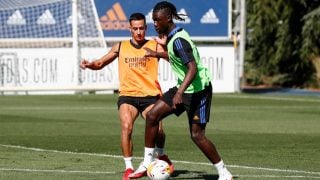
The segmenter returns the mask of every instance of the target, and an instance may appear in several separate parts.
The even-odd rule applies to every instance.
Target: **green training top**
[[[188,69],[187,65],[183,63],[182,59],[181,58],[176,56],[174,52],[173,46],[173,42],[178,38],[182,38],[189,42],[192,48],[193,52],[194,60],[197,66],[197,72],[192,82],[185,91],[184,93],[193,93],[198,92],[205,89],[205,86],[207,86],[211,80],[211,76],[209,73],[208,69],[203,66],[200,60],[200,56],[196,46],[195,45],[186,31],[182,29],[182,30],[175,33],[168,43],[167,46],[169,58],[169,61],[172,69],[177,76],[178,78],[178,82],[177,87],[179,87],[182,83],[187,73]]]

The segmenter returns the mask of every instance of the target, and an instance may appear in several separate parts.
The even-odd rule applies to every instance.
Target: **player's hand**
[[[167,35],[161,34],[159,36],[154,38],[155,41],[163,46],[166,46],[167,40]]]
[[[144,47],[144,48],[146,51],[145,55],[143,56],[146,57],[157,57],[157,53],[149,48],[148,47]]]
[[[176,109],[176,106],[183,103],[182,100],[182,93],[176,92],[176,93],[173,98],[172,108]]]
[[[85,69],[89,66],[90,62],[88,60],[84,59],[80,62],[80,67],[81,69]]]

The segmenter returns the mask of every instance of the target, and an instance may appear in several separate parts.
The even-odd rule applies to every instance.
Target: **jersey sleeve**
[[[182,38],[177,38],[173,43],[173,48],[175,55],[176,55],[181,58],[184,64],[188,64],[187,63],[195,60],[194,59],[192,48],[188,41]]]

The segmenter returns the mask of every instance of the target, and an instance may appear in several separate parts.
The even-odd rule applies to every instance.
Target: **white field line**
[[[119,158],[123,158],[122,156],[116,155],[97,154],[93,153],[86,153],[72,152],[66,151],[50,150],[36,148],[32,148],[20,146],[10,145],[6,145],[0,144],[0,146],[10,148],[21,149],[33,151],[44,152],[60,153],[67,154],[72,154],[77,155],[75,154],[82,155],[95,156],[106,157]]]
[[[25,147],[21,146],[9,145],[0,144],[1,147],[11,148],[28,150],[32,151],[45,152],[60,153],[67,154],[82,155],[95,156],[106,157],[119,158],[123,158],[122,156],[118,155],[97,154],[95,153],[81,153],[64,151],[52,150],[48,150],[37,148],[33,148]],[[297,173],[307,174],[320,175],[320,172],[305,171],[299,170],[282,169],[272,168],[255,167],[251,166],[233,165],[227,165],[227,167],[245,169],[249,169],[260,170],[278,172]],[[173,160],[173,162],[177,163],[186,164],[192,164],[203,165],[212,166],[212,164],[210,163],[193,162],[187,161],[177,161]],[[141,157],[134,157],[137,159],[144,159]],[[320,178],[320,177],[316,177],[319,178]]]
[[[320,172],[305,171],[297,170],[282,169],[270,168],[257,167],[245,166],[234,165],[230,165],[227,167],[240,168],[245,169],[249,169],[262,170],[267,171],[282,172],[294,173],[298,173],[311,174],[320,175]]]
[[[320,177],[312,176],[300,176],[296,175],[296,176],[277,175],[234,175],[234,177],[249,178],[282,178],[280,179],[285,178],[292,178],[307,179],[320,179]]]
[[[53,173],[65,173],[76,174],[80,173],[89,174],[114,174],[117,172],[110,172],[94,171],[88,171],[72,170],[53,170],[37,169],[22,169],[18,168],[20,169],[14,168],[0,168],[0,171],[9,171],[26,172],[36,172]]]
[[[274,168],[270,168],[256,167],[249,166],[235,165],[225,165],[228,167],[243,169],[249,169],[262,170],[266,171],[283,172],[296,173],[313,174],[320,175],[320,172],[305,171],[297,170],[278,169]],[[186,164],[192,164],[205,165],[212,166],[212,164],[210,163],[193,162],[185,161],[174,161],[173,159],[173,162],[181,163]]]

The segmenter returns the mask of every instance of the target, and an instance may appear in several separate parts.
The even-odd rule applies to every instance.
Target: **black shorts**
[[[212,87],[211,82],[204,90],[194,93],[184,93],[182,97],[183,99],[183,103],[176,106],[176,109],[173,109],[172,113],[176,114],[178,116],[182,114],[185,110],[187,112],[189,123],[193,124],[194,123],[206,124],[208,121],[209,123],[211,105],[212,97]],[[177,87],[172,87],[174,88],[170,88],[166,93],[165,92],[161,98],[165,103],[172,107],[172,100],[178,89]]]
[[[151,96],[141,97],[123,96],[119,96],[118,101],[118,109],[119,109],[121,104],[125,104],[123,103],[129,104],[133,106],[138,109],[139,113],[141,113],[149,106],[155,103],[159,98],[159,96]]]

